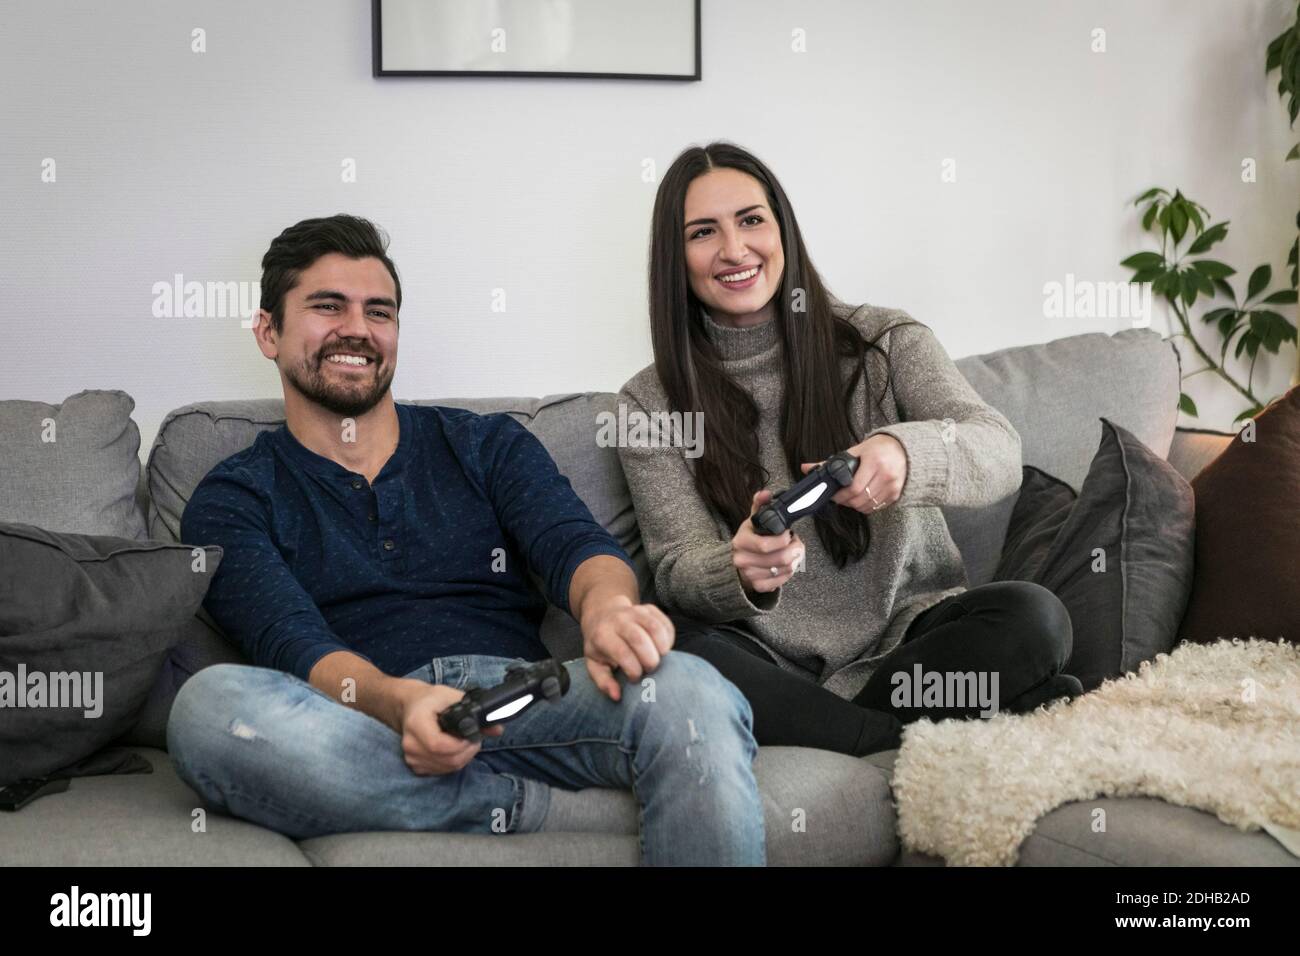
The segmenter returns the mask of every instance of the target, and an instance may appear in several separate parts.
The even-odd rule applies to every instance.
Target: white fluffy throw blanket
[[[1023,715],[998,714],[987,720],[918,721],[906,727],[892,778],[902,841],[908,849],[938,855],[952,865],[1014,865],[1022,842],[1033,830],[1039,818],[1061,804],[1104,796],[1147,796],[1215,813],[1221,821],[1243,830],[1300,828],[1300,650],[1291,644],[1250,639],[1199,645],[1186,644],[1079,698]]]

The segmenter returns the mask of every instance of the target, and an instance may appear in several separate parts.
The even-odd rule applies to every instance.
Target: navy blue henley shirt
[[[256,665],[283,670],[305,680],[318,659],[345,649],[364,657],[386,674],[401,677],[438,656],[474,653],[539,660],[549,656],[537,633],[546,605],[529,580],[531,568],[552,604],[567,612],[570,581],[579,564],[596,555],[627,556],[577,496],[538,439],[507,414],[480,415],[454,408],[395,404],[401,430],[398,446],[371,486],[364,477],[302,446],[285,427],[259,434],[253,445],[215,466],[197,486],[182,516],[181,539],[190,545],[220,545],[225,552],[203,606]]]

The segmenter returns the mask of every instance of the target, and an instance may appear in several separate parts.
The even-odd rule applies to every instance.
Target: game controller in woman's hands
[[[757,535],[773,536],[782,534],[798,519],[814,513],[826,504],[837,492],[851,483],[859,462],[857,458],[846,451],[833,455],[789,489],[774,496],[772,500],[753,515],[752,523]]]

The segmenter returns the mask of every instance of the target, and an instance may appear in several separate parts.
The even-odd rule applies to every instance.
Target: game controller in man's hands
[[[439,715],[439,725],[447,733],[475,742],[482,740],[484,728],[511,720],[540,700],[555,701],[566,693],[570,685],[568,670],[558,661],[549,659],[531,664],[516,664],[508,668],[504,682],[492,688],[469,687],[462,698]]]
[[[757,534],[767,536],[779,535],[788,530],[794,521],[819,510],[840,490],[851,483],[859,462],[857,458],[847,452],[841,452],[830,457],[791,488],[776,495],[753,515],[752,524]]]

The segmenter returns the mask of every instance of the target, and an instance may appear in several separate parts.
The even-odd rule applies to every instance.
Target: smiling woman
[[[1063,603],[1045,587],[1005,581],[972,590],[940,507],[983,507],[1015,492],[1021,477],[1020,438],[1004,416],[980,400],[929,329],[900,310],[843,304],[828,292],[806,249],[791,203],[776,177],[758,158],[730,143],[688,148],[675,160],[660,184],[653,212],[649,297],[655,362],[632,378],[620,393],[631,414],[703,415],[702,453],[688,460],[677,443],[621,443],[619,449],[660,601],[679,616],[678,648],[703,656],[743,691],[751,703],[758,743],[814,747],[861,755],[898,745],[901,724],[914,719],[987,715],[991,706],[953,700],[917,701],[891,693],[896,677],[923,671],[968,674],[998,689],[992,708],[1022,709],[1081,690],[1077,679],[1060,673],[1070,651],[1071,624]],[[803,527],[806,533],[757,534],[750,515],[820,462],[841,451],[858,460],[850,480]]]

